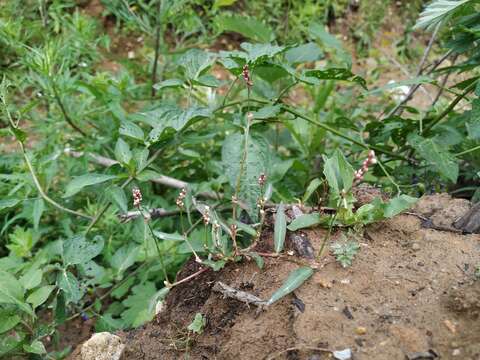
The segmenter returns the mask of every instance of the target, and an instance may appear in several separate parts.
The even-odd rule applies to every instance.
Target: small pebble
[[[362,326],[358,327],[355,330],[356,334],[361,335],[365,335],[367,331],[368,330],[364,327],[360,327]]]
[[[461,352],[460,349],[454,349],[452,353],[452,356],[459,356]]]
[[[413,243],[412,246],[412,250],[417,251],[419,251],[421,248],[419,244],[417,243]]]

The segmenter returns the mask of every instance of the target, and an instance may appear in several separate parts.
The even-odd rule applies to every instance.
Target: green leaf
[[[128,210],[128,201],[124,191],[121,187],[117,186],[111,186],[107,191],[107,195],[122,213],[126,213]]]
[[[128,309],[122,313],[121,317],[129,327],[137,327],[142,325],[147,322],[152,320],[155,314],[153,309],[149,306],[151,300],[155,295],[157,291],[153,282],[147,281],[147,282],[137,285],[132,288],[132,294],[121,303]]]
[[[33,219],[33,224],[35,229],[37,230],[39,225],[40,220],[44,210],[44,200],[41,198],[39,198],[34,201],[33,208],[33,215],[32,213]]]
[[[257,234],[256,230],[251,226],[240,221],[236,221],[235,223],[240,232],[241,231],[242,231],[252,236],[256,236]]]
[[[180,58],[178,62],[179,66],[183,68],[186,78],[190,80],[197,80],[215,61],[215,54],[198,49],[190,49]]]
[[[20,201],[20,199],[11,198],[9,199],[0,199],[0,211],[7,209],[9,209],[15,207]]]
[[[121,124],[119,131],[120,134],[125,136],[136,140],[143,141],[145,136],[143,131],[141,127],[134,123],[130,121],[124,120]]]
[[[192,323],[190,325],[189,323],[188,330],[189,330],[195,333],[200,334],[203,332],[203,329],[206,323],[206,321],[201,313],[196,313],[195,317]]]
[[[17,304],[23,302],[24,298],[24,289],[20,282],[12,275],[9,273],[4,271],[0,271],[0,303],[11,304]]]
[[[452,16],[456,12],[464,5],[468,3],[473,3],[473,0],[434,0],[428,5],[420,15],[414,28],[416,29],[420,28],[424,28],[431,29],[435,25],[447,19]]]
[[[226,31],[238,33],[250,39],[263,43],[273,41],[275,37],[274,31],[269,27],[256,19],[238,15],[228,16],[224,15],[220,15],[214,18],[214,22],[218,28],[220,33]]]
[[[215,9],[217,9],[221,7],[230,6],[234,4],[238,0],[215,0],[213,7]]]
[[[428,138],[423,138],[415,134],[411,134],[408,138],[409,142],[422,158],[426,160],[428,165],[432,166],[440,174],[454,183],[457,181],[459,170],[458,162],[454,155],[448,152],[445,148],[446,147],[439,144],[432,139]]]
[[[286,235],[286,219],[284,205],[280,204],[277,209],[275,218],[274,231],[274,249],[276,253],[280,253],[283,249]]]
[[[291,272],[288,277],[284,283],[270,298],[267,302],[267,305],[271,305],[296,289],[300,286],[309,278],[310,278],[313,273],[313,269],[309,267],[301,267]]]
[[[77,303],[81,300],[84,294],[84,288],[82,288],[76,277],[69,271],[63,270],[58,274],[57,279],[57,286],[64,291],[66,304],[71,303],[69,302]]]
[[[273,58],[276,55],[284,51],[286,47],[276,45],[268,44],[259,44],[243,43],[239,46],[247,52],[247,56],[246,61],[250,64],[257,64],[265,61],[265,60]]]
[[[0,357],[10,353],[11,352],[12,352],[21,346],[26,337],[26,334],[22,332],[18,331],[14,331],[4,336],[3,335],[0,339]]]
[[[116,178],[116,175],[111,175],[91,173],[75,177],[66,187],[66,192],[65,190],[64,198],[72,196],[76,194],[81,191],[85,187],[102,183]]]
[[[302,199],[302,203],[306,203],[308,200],[317,189],[323,182],[320,179],[316,178],[312,180],[308,186]]]
[[[263,269],[264,265],[264,261],[263,257],[258,254],[259,253],[253,252],[251,252],[247,254],[247,255],[251,256],[254,260],[259,268],[259,269]]]
[[[132,158],[132,152],[131,152],[129,144],[125,142],[121,137],[117,141],[115,148],[115,157],[117,161],[124,165],[128,165],[130,161]]]
[[[324,70],[308,70],[303,74],[307,77],[311,77],[322,80],[330,80],[345,81],[354,82],[360,85],[366,90],[368,90],[366,85],[366,81],[361,77],[352,73],[350,70],[343,68],[331,68]]]
[[[324,24],[314,22],[310,24],[308,31],[309,31],[310,35],[320,40],[325,46],[339,50],[343,51],[342,42],[333,35],[326,31]]]
[[[329,158],[324,157],[324,174],[331,191],[338,199],[342,190],[348,192],[351,188],[353,183],[354,175],[354,171],[353,167],[349,164],[344,155],[338,150],[336,150],[333,155]]]
[[[158,231],[154,231],[154,235],[158,238],[162,240],[175,241],[185,241],[185,237],[184,236],[177,233],[175,233],[171,234]]]
[[[41,282],[43,274],[42,270],[36,267],[32,267],[22,276],[21,276],[19,280],[25,290],[29,290],[34,288],[38,286]]]
[[[91,240],[87,239],[84,234],[77,234],[64,241],[63,246],[63,260],[66,265],[74,265],[78,264],[85,263],[100,254],[104,246],[104,241],[103,236],[97,235]]]
[[[117,274],[121,274],[128,268],[135,263],[136,258],[140,249],[138,245],[130,244],[129,245],[125,245],[118,249],[112,257],[110,262],[112,267],[116,270]]]
[[[308,62],[313,62],[318,60],[323,57],[323,53],[316,43],[308,43],[289,49],[285,54],[285,58],[290,64],[294,64]]]
[[[0,334],[2,334],[8,331],[13,328],[21,321],[21,317],[17,314],[16,314],[14,309],[4,309],[0,308]]]
[[[16,226],[14,232],[9,235],[9,243],[6,247],[14,254],[19,257],[31,257],[31,251],[35,243],[32,231],[31,229],[23,229],[22,227]]]
[[[202,263],[211,268],[215,271],[219,271],[219,270],[223,269],[226,264],[226,260],[219,260],[215,261],[213,260],[205,259],[201,261],[203,262]]]
[[[386,205],[384,211],[384,215],[386,218],[390,218],[410,208],[414,204],[419,200],[404,194],[390,200]]]
[[[258,111],[252,112],[254,119],[266,119],[273,118],[277,117],[280,112],[281,108],[281,105],[275,105],[271,106],[266,106],[259,109]]]
[[[46,354],[46,350],[44,345],[41,341],[37,340],[35,340],[29,345],[23,345],[23,348],[26,352],[36,354],[42,355],[40,354]]]
[[[53,285],[47,285],[37,289],[33,292],[27,297],[26,301],[31,304],[34,309],[41,305],[47,300],[51,293],[55,288],[55,286]]]
[[[327,217],[323,217],[318,213],[312,213],[308,214],[305,214],[298,217],[291,222],[287,228],[291,231],[295,231],[300,229],[307,228],[319,225],[320,224],[326,223],[329,219]]]
[[[271,156],[269,146],[265,139],[258,137],[254,137],[249,135],[246,160],[241,172],[241,165],[245,144],[244,136],[239,133],[234,133],[225,138],[222,148],[222,163],[227,177],[232,188],[235,189],[237,185],[237,179],[240,179],[240,187],[238,197],[246,206],[249,215],[255,222],[258,218],[257,208],[256,204],[261,194],[261,189],[258,183],[258,177],[263,173],[269,175],[270,161]]]
[[[168,79],[166,80],[161,82],[154,85],[154,87],[156,90],[160,90],[164,88],[177,87],[183,87],[184,81],[179,79]]]

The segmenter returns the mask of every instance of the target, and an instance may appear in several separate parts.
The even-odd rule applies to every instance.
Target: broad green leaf
[[[424,9],[419,18],[414,28],[416,29],[421,28],[425,28],[430,29],[437,24],[447,19],[452,16],[456,12],[467,3],[475,3],[471,0],[434,0]]]
[[[19,280],[25,290],[29,290],[34,288],[38,286],[41,282],[43,274],[42,270],[36,267],[31,267],[25,274],[21,276]]]
[[[386,218],[390,218],[410,208],[414,204],[419,200],[404,194],[390,200],[386,205],[384,211],[384,215]]]
[[[118,138],[115,148],[115,156],[116,160],[122,164],[127,165],[128,165],[130,161],[132,158],[132,152],[131,152],[129,144],[125,142],[122,138]]]
[[[85,187],[102,183],[116,178],[116,175],[111,175],[91,173],[75,177],[66,187],[66,192],[65,190],[64,198],[72,196],[76,194],[81,191]]]
[[[301,202],[306,203],[312,195],[323,182],[320,179],[316,178],[314,179],[313,179],[307,187]]]
[[[112,257],[110,262],[113,268],[116,270],[117,274],[121,274],[135,262],[137,256],[140,249],[139,246],[132,244],[129,245],[125,245],[118,249]]]
[[[214,21],[220,32],[230,31],[231,32],[236,32],[246,37],[255,41],[266,43],[274,40],[275,36],[274,31],[269,27],[256,19],[238,15],[229,16],[225,15],[220,15],[215,17]]]
[[[16,313],[14,309],[4,309],[0,308],[0,334],[2,334],[8,331],[14,327],[21,321],[21,317]]]
[[[158,238],[162,240],[175,241],[185,241],[185,237],[184,236],[177,233],[171,233],[171,234],[158,231],[154,231],[154,235]]]
[[[358,84],[367,90],[366,81],[361,77],[352,73],[350,70],[343,68],[330,68],[325,70],[308,70],[304,72],[304,76],[311,77],[322,80],[333,80],[354,82]]]
[[[286,219],[284,205],[280,204],[277,209],[275,218],[274,231],[274,249],[276,253],[280,253],[283,249],[286,235]]]
[[[102,236],[98,235],[94,236],[92,240],[90,240],[82,234],[77,234],[64,241],[63,246],[63,260],[66,265],[74,265],[78,264],[85,263],[100,254],[104,246],[104,240]]]
[[[33,233],[31,229],[25,229],[21,227],[17,226],[13,233],[9,234],[9,242],[6,247],[15,255],[19,257],[28,257],[32,256],[31,251],[35,243],[34,237]]]
[[[11,304],[17,304],[23,302],[24,298],[24,289],[20,282],[12,275],[9,273],[4,271],[0,271],[0,303]]]
[[[316,43],[308,43],[289,49],[285,54],[285,58],[290,64],[294,64],[308,62],[313,62],[318,60],[323,57],[323,53]]]
[[[318,213],[312,213],[308,214],[305,214],[298,217],[291,222],[288,227],[288,230],[293,231],[299,230],[300,229],[312,227],[321,224],[325,223],[328,221],[328,217],[323,217]]]
[[[117,186],[111,186],[107,191],[107,195],[122,213],[126,213],[128,210],[128,201],[124,191],[121,187]]]
[[[263,257],[258,254],[259,253],[253,252],[251,252],[247,254],[247,255],[251,256],[254,260],[259,268],[259,269],[263,269],[264,265],[264,261]]]
[[[66,304],[71,302],[76,303],[81,300],[84,294],[85,289],[81,286],[76,277],[69,271],[63,270],[58,274],[57,279],[57,286],[64,291]]]
[[[47,285],[42,287],[41,287],[32,292],[27,298],[26,301],[31,304],[34,309],[41,305],[47,300],[51,293],[55,288],[55,286],[53,285]]]
[[[251,226],[240,221],[236,221],[235,223],[240,232],[241,231],[242,231],[252,236],[256,236],[257,234],[256,230]]]
[[[211,53],[198,49],[190,49],[179,59],[178,64],[183,68],[186,78],[190,80],[197,80],[203,72],[209,68],[215,61],[215,54]]]
[[[296,289],[300,286],[309,278],[310,278],[313,273],[313,269],[309,267],[301,267],[291,272],[288,277],[284,283],[270,298],[267,302],[267,305],[271,305]]]
[[[187,328],[191,331],[198,334],[201,334],[206,323],[206,322],[202,314],[200,313],[196,313],[195,317],[191,324],[189,324]]]
[[[241,165],[245,144],[244,136],[239,133],[235,133],[226,137],[223,144],[222,151],[222,163],[227,177],[232,188],[236,190],[238,178],[240,186],[238,197],[246,206],[249,216],[256,222],[258,218],[256,202],[261,195],[261,189],[258,183],[258,178],[262,173],[269,175],[270,161],[271,156],[268,143],[261,137],[248,136],[248,145],[246,154],[246,160],[242,168]]]
[[[33,206],[33,215],[32,213],[33,219],[33,224],[35,229],[38,229],[39,223],[45,207],[44,206],[44,200],[41,198],[39,198],[34,201]]]
[[[45,354],[46,354],[46,350],[44,345],[41,341],[37,340],[35,340],[29,345],[23,345],[23,348],[26,352],[40,355]]]
[[[142,128],[133,122],[129,121],[123,121],[119,130],[120,134],[125,136],[136,140],[143,141],[145,136],[143,131]]]
[[[272,58],[276,55],[284,51],[286,47],[276,45],[268,44],[259,44],[243,43],[239,46],[247,52],[247,56],[246,61],[250,64],[255,64],[263,62],[268,59]]]
[[[202,119],[209,118],[211,115],[211,110],[204,107],[191,107],[185,110],[171,106],[166,106],[148,113],[145,115],[153,119],[148,121],[153,127],[148,136],[148,144],[150,145],[164,139],[174,135],[177,132],[185,130],[198,121]]]
[[[256,119],[266,119],[273,118],[277,117],[280,112],[281,108],[281,105],[274,105],[272,106],[266,106],[259,109],[259,110],[252,113],[255,120]]]
[[[215,0],[213,7],[214,9],[218,9],[218,8],[226,6],[230,6],[234,4],[238,0]]]
[[[15,207],[20,201],[19,199],[11,198],[9,199],[0,199],[0,211],[4,210],[5,209],[9,209]]]
[[[223,269],[226,264],[226,260],[216,260],[216,261],[208,259],[204,259],[203,261],[202,259],[202,263],[211,268],[215,271],[219,271],[219,270]]]
[[[333,35],[326,31],[324,24],[314,22],[314,23],[310,24],[308,31],[309,31],[310,35],[320,40],[325,46],[339,50],[343,51],[342,42]]]
[[[148,281],[132,287],[132,294],[121,303],[128,309],[122,313],[121,317],[129,327],[137,327],[142,325],[147,322],[152,320],[155,314],[154,309],[151,309],[149,305],[152,297],[154,297],[157,291],[153,282]]]
[[[331,192],[338,198],[343,189],[347,193],[351,188],[353,183],[354,175],[354,171],[353,167],[349,164],[344,155],[338,150],[336,150],[333,155],[329,158],[324,157],[324,173]]]
[[[415,134],[411,134],[408,138],[408,141],[421,157],[426,160],[428,165],[432,166],[440,174],[454,183],[457,181],[459,170],[458,160],[442,146],[430,138],[423,138]]]

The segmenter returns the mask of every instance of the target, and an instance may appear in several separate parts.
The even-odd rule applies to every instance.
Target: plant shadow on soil
[[[120,333],[127,347],[122,359],[274,359],[332,359],[331,354],[311,349],[324,348],[335,350],[350,348],[356,360],[415,359],[480,359],[480,280],[474,280],[475,267],[480,263],[480,236],[423,228],[419,218],[408,214],[404,214],[387,221],[368,226],[361,241],[361,249],[350,268],[343,269],[328,255],[326,264],[298,289],[264,311],[258,313],[255,307],[227,298],[211,290],[216,280],[266,299],[298,265],[281,259],[265,258],[265,267],[261,271],[253,261],[231,264],[218,273],[211,271],[204,273],[194,280],[172,289],[166,300],[166,306],[151,323],[133,331]],[[423,197],[411,211],[430,218],[434,224],[441,226],[451,223],[468,210],[471,204],[467,200],[451,199],[447,194]],[[202,335],[188,335],[187,328],[197,313],[202,313],[207,321]],[[324,236],[324,229],[313,229],[306,232],[314,248],[318,249]],[[182,278],[196,271],[199,265],[190,260],[177,277]],[[294,299],[300,300],[306,306],[294,306]]]

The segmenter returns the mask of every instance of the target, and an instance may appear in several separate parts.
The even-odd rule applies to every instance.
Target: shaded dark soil
[[[300,265],[286,259],[265,258],[265,268],[261,271],[253,261],[234,264],[217,273],[207,271],[193,281],[175,287],[166,299],[166,306],[154,321],[139,329],[121,335],[127,345],[124,359],[275,359],[323,359],[332,358],[330,354],[314,349],[323,348],[334,350],[350,348],[356,360],[415,359],[431,358],[454,359],[480,359],[480,280],[474,280],[475,267],[480,264],[480,236],[423,228],[421,219],[411,214],[403,214],[391,220],[368,227],[360,239],[361,249],[351,268],[341,268],[329,254],[313,276],[300,288],[266,310],[258,313],[256,308],[231,299],[225,299],[211,289],[216,280],[231,286],[249,292],[266,299],[282,284],[288,273]],[[410,212],[428,216],[436,226],[448,226],[471,205],[466,201],[438,195],[425,198]],[[202,335],[189,335],[187,328],[197,313],[202,313],[207,320]],[[324,230],[314,229],[306,232],[314,248],[318,249],[324,235]],[[182,278],[196,271],[198,265],[190,261],[177,277]],[[304,261],[293,255],[289,260]],[[300,309],[299,301],[304,304],[303,313]]]

